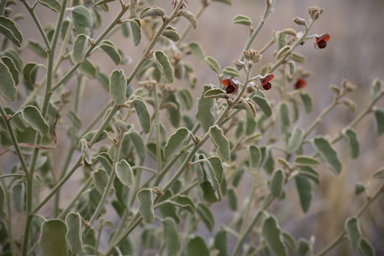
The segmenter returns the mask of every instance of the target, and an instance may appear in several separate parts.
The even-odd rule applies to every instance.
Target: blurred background
[[[351,97],[357,104],[357,114],[370,99],[370,85],[375,77],[384,78],[384,30],[384,0],[277,0],[274,9],[251,48],[260,50],[272,37],[272,31],[290,28],[300,31],[300,27],[291,21],[296,16],[310,19],[307,10],[309,6],[317,6],[326,9],[314,26],[311,34],[328,33],[331,37],[327,47],[321,50],[316,50],[310,41],[296,50],[307,56],[307,62],[303,65],[314,74],[306,80],[308,84],[307,90],[314,96],[314,109],[310,115],[303,114],[297,124],[307,127],[327,105],[331,103],[333,94],[329,88],[331,84],[340,85],[344,77],[358,87]],[[373,117],[368,115],[356,128],[362,145],[360,158],[353,160],[348,157],[344,141],[336,144],[344,166],[342,174],[338,176],[333,175],[324,164],[318,168],[321,178],[320,186],[314,186],[314,197],[312,205],[307,215],[302,213],[293,183],[286,186],[286,198],[291,199],[272,203],[271,210],[277,216],[283,229],[287,230],[297,238],[302,237],[309,239],[312,233],[315,237],[315,252],[331,242],[342,229],[346,218],[356,213],[366,199],[364,194],[355,197],[354,190],[355,184],[370,182],[372,193],[379,182],[371,178],[376,169],[384,165],[384,136],[378,137],[374,134]],[[248,29],[244,26],[231,24],[234,16],[241,14],[249,16],[256,27],[265,9],[265,0],[233,0],[233,7],[215,1],[202,15],[199,21],[200,26],[186,37],[185,42],[200,41],[207,56],[211,56],[218,60],[222,67],[229,66],[240,56],[249,34]],[[384,255],[384,195],[368,209],[361,219],[362,232],[374,245],[377,255]],[[95,80],[89,80],[85,87],[79,113],[83,124],[91,121],[97,112],[109,101],[109,96]],[[317,129],[316,134],[328,134],[333,137],[355,117],[344,105],[340,105],[323,119]],[[194,64],[198,82],[193,92],[196,97],[200,97],[203,84],[212,83],[217,84],[217,78],[207,65],[202,65],[193,55],[186,58]],[[141,53],[148,41],[144,36],[139,47],[133,47],[132,38],[124,38],[119,30],[110,39],[128,55],[134,63],[139,59]],[[18,22],[25,38],[42,41],[34,23],[22,4],[18,4],[13,11],[24,13],[26,18]],[[216,217],[216,227],[231,221],[233,214],[227,207],[225,202],[219,202],[212,207]],[[58,131],[59,146],[53,152],[56,166],[59,172],[67,148],[66,131]],[[112,61],[103,53],[96,52],[90,59],[108,74],[116,67]],[[35,11],[43,25],[56,22],[56,14],[38,4]],[[96,32],[94,39],[120,10],[119,2],[112,2],[108,13],[102,13],[103,27]],[[72,177],[69,184],[65,184],[62,195],[69,200],[76,190],[71,191],[70,187],[79,187],[80,172]],[[244,176],[239,187],[239,203],[248,196],[250,181]],[[353,255],[348,246],[346,241],[326,255]],[[0,159],[1,164],[6,174],[16,158],[8,154]],[[22,55],[25,60],[45,63],[45,59],[39,59],[32,51],[25,50]],[[22,234],[24,216],[14,217],[17,237]],[[155,4],[164,8],[168,12],[172,11],[171,0],[156,0]],[[263,55],[262,64],[275,61],[272,48]],[[189,0],[189,10],[195,13],[200,9],[201,3],[197,0]],[[75,89],[76,78],[65,84],[68,89]],[[176,26],[180,33],[187,24],[183,19]],[[212,236],[202,225],[198,231],[207,236]],[[178,81],[173,86],[188,87],[187,83]],[[123,68],[127,75],[134,65],[128,65]],[[273,98],[276,94],[272,91],[266,95]],[[64,65],[59,72],[63,73],[68,66]],[[150,161],[146,165],[155,167],[155,163]],[[49,213],[49,205],[41,211]],[[163,123],[167,123],[168,118],[164,116]],[[383,99],[377,105],[384,106]],[[42,198],[49,191],[43,191]],[[232,237],[229,245],[234,245]],[[19,103],[14,103],[15,108]]]

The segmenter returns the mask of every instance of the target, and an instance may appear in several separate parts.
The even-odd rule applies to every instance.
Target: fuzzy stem
[[[161,148],[160,137],[161,137],[160,132],[160,113],[159,98],[157,89],[158,85],[156,84],[154,84],[153,88],[155,104],[155,117],[156,137],[156,144],[157,164],[157,172],[158,174],[161,172],[162,162]]]

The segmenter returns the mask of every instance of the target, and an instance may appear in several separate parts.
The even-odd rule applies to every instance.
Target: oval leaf
[[[47,135],[50,129],[49,125],[48,124],[41,114],[38,108],[30,105],[25,107],[22,111],[23,117],[26,122],[34,129],[39,132],[41,136],[43,136]]]
[[[117,163],[116,162],[115,171],[116,169],[116,174],[120,181],[129,188],[130,187],[132,186],[134,177],[133,172],[129,163],[124,159]]]
[[[38,0],[39,3],[47,7],[57,13],[59,13],[61,10],[61,4],[56,0]]]
[[[289,109],[288,105],[284,102],[280,104],[279,111],[280,120],[281,124],[284,128],[288,128],[290,124],[290,116]]]
[[[359,141],[357,132],[352,128],[348,128],[350,129],[343,130],[342,133],[342,134],[345,139],[346,140],[349,154],[352,159],[356,159],[359,156],[360,152],[360,143]]]
[[[17,212],[22,212],[24,211],[25,197],[25,184],[22,182],[17,182],[13,184],[11,188],[11,197],[14,207]]]
[[[359,250],[362,255],[363,256],[375,256],[376,254],[374,249],[370,242],[365,238],[362,238],[360,242]]]
[[[272,108],[269,103],[267,99],[264,97],[257,95],[256,95],[252,98],[255,102],[260,108],[266,117],[270,117],[272,114]]]
[[[197,27],[197,23],[198,23],[197,19],[193,13],[187,10],[183,10],[181,13],[181,15],[187,19],[190,23],[195,30]]]
[[[88,38],[87,36],[83,34],[79,34],[76,38],[74,42],[73,49],[73,58],[76,63],[81,63],[83,62],[85,58],[85,54],[87,47],[88,42]]]
[[[210,256],[210,254],[207,246],[203,238],[199,236],[197,236],[190,239],[189,240],[187,246],[187,255],[190,256]]]
[[[237,77],[241,76],[240,72],[235,68],[228,66],[230,67],[225,67],[222,72],[224,73],[222,74],[232,77]]]
[[[205,92],[203,96],[205,97],[203,98],[228,98],[228,96],[225,91],[219,88],[213,88],[215,89],[211,89]]]
[[[79,68],[81,73],[86,76],[92,79],[96,77],[97,73],[97,69],[95,65],[88,59],[85,59],[81,64]]]
[[[130,139],[131,140],[139,158],[142,159],[144,159],[146,152],[146,148],[144,142],[144,141],[141,135],[135,131],[131,131],[133,132],[129,132],[128,135]]]
[[[140,97],[136,97],[135,99],[134,97],[133,104],[134,106],[140,122],[142,128],[144,133],[146,134],[149,133],[149,132],[151,128],[151,118],[146,104],[144,100]]]
[[[311,95],[310,95],[306,92],[302,90],[301,90],[299,95],[300,95],[302,102],[303,102],[306,113],[310,113],[312,110],[312,104],[313,106],[312,101],[313,101]]]
[[[182,127],[182,128],[177,129],[170,137],[167,142],[167,143],[164,148],[164,156],[167,160],[168,159],[177,154],[179,154],[184,144],[189,137],[190,131],[186,128]]]
[[[16,83],[15,82],[13,78],[12,74],[7,66],[2,62],[0,62],[0,78],[1,76],[0,83],[0,93],[10,102],[15,100],[17,95]]]
[[[217,73],[217,75],[219,75],[221,70],[220,64],[213,58],[209,56],[205,58],[205,60],[213,71]]]
[[[118,65],[122,62],[122,58],[120,54],[119,53],[118,49],[116,47],[112,42],[108,40],[101,41],[100,48],[105,51],[115,64]]]
[[[220,157],[226,161],[229,161],[230,159],[230,147],[229,142],[225,136],[224,135],[223,131],[216,125],[211,127],[210,126],[209,132],[211,139],[217,149],[220,156]]]
[[[311,203],[312,197],[312,188],[310,183],[308,179],[305,177],[301,175],[299,175],[295,177],[296,186],[298,193],[301,207],[305,213],[308,211]]]
[[[168,84],[172,84],[174,80],[174,71],[170,62],[166,54],[162,51],[156,51],[153,56],[156,64],[157,66],[161,72],[164,79]]]
[[[81,228],[82,224],[81,217],[79,213],[70,213],[66,216],[65,221],[67,228],[66,239],[72,253],[72,254],[79,255],[82,251],[83,253],[83,248],[81,232]]]
[[[127,84],[125,75],[123,70],[114,70],[111,74],[109,80],[109,93],[111,96],[113,100],[117,105],[121,105],[125,103],[126,99],[126,94]]]
[[[146,223],[153,223],[155,219],[154,212],[153,193],[151,189],[142,189],[137,193],[136,197],[139,203],[140,203],[139,210],[141,215]]]
[[[247,16],[243,15],[239,15],[237,16],[233,19],[233,23],[236,24],[242,24],[247,26],[251,26],[252,24],[252,20]]]
[[[261,159],[262,157],[260,148],[254,145],[251,145],[248,149],[248,159],[250,167],[250,168],[254,169],[258,168],[261,162]]]
[[[164,234],[165,240],[165,244],[167,255],[171,256],[173,255],[177,255],[178,249],[179,251],[180,241],[179,232],[178,227],[174,220],[170,217],[166,217],[162,222],[163,222]]]
[[[161,17],[165,15],[166,14],[164,9],[160,7],[154,6],[150,7],[147,7],[142,10],[140,14],[140,19],[144,19],[145,17],[149,17],[154,16]]]
[[[378,137],[384,133],[384,110],[380,108],[375,108],[374,112],[375,122],[375,130]]]
[[[320,136],[315,138],[312,142],[312,144],[317,153],[319,153],[321,157],[329,168],[336,174],[340,174],[342,170],[342,164],[339,159],[338,155],[336,151],[333,147],[330,142],[323,137]]]
[[[34,52],[39,56],[45,58],[46,58],[48,54],[47,53],[45,47],[40,44],[39,42],[31,40],[30,39],[27,43],[27,46]]]
[[[197,120],[201,125],[204,132],[207,132],[212,125],[214,124],[215,120],[215,100],[212,98],[204,98],[205,93],[213,87],[212,85],[204,85],[204,89],[203,90],[202,95],[198,100],[196,118]]]
[[[170,39],[175,42],[180,40],[181,37],[180,36],[176,31],[176,29],[170,26],[167,26],[167,27],[164,31],[162,35]],[[177,75],[181,78],[182,76],[179,74]]]
[[[4,35],[7,38],[14,44],[20,48],[23,40],[22,35],[20,31],[20,29],[16,23],[12,20],[3,16],[0,16],[0,33]]]
[[[278,169],[273,172],[271,181],[270,185],[271,195],[277,198],[281,198],[283,196],[285,179],[286,177],[284,171],[280,169]]]
[[[129,10],[132,16],[135,15],[136,12],[140,2],[140,0],[129,0]]]
[[[294,161],[295,165],[300,166],[318,166],[320,164],[318,160],[312,157],[306,156],[297,156]]]
[[[2,56],[4,57],[1,57],[1,61],[8,67],[9,71],[12,75],[12,77],[15,83],[15,85],[16,87],[19,83],[19,73],[20,73],[17,67],[12,58],[6,56]],[[2,80],[0,83],[4,82],[6,82]],[[1,77],[4,79],[4,76]]]
[[[91,13],[86,7],[79,5],[70,9],[72,13],[72,17],[74,22],[74,26],[78,33],[81,34],[88,34],[87,28],[89,28],[93,27],[93,18]]]
[[[203,49],[200,43],[196,42],[190,42],[188,45],[188,46],[192,52],[202,64],[204,64],[206,63],[205,58],[205,54]]]
[[[271,215],[269,217],[265,218],[265,219],[262,224],[262,235],[265,240],[267,244],[269,249],[275,254],[281,256],[286,256],[288,255],[286,246],[285,245],[283,241],[282,231],[281,230],[277,220],[275,216]]]
[[[227,200],[229,208],[233,211],[236,211],[237,209],[237,196],[235,190],[231,188],[227,192]]]
[[[67,256],[68,252],[66,240],[67,227],[62,220],[54,219],[55,220],[44,221],[41,227],[39,246],[41,248],[43,256],[49,256],[53,255],[58,256]]]
[[[132,19],[130,22],[132,33],[133,38],[134,46],[136,46],[140,43],[141,39],[141,23],[139,19]]]
[[[359,247],[361,239],[361,232],[360,227],[359,220],[357,217],[347,218],[345,225],[345,228],[349,242],[350,246],[353,251],[357,251],[357,250]]]
[[[199,203],[198,202],[196,209],[197,213],[209,231],[212,231],[215,225],[214,219],[213,215],[211,211],[205,204]]]
[[[102,195],[104,195],[103,194],[108,182],[109,176],[105,170],[103,169],[99,169],[93,173],[93,181],[96,188],[98,192]]]
[[[288,141],[287,152],[290,154],[292,154],[297,151],[300,147],[304,138],[304,130],[298,127],[295,127],[292,132],[290,137]]]

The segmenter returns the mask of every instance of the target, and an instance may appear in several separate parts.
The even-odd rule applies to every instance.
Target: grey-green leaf
[[[384,89],[383,86],[383,81],[377,78],[375,78],[371,86],[371,98],[372,100],[376,100],[380,95]]]
[[[177,32],[176,29],[171,26],[167,26],[167,27],[164,31],[162,35],[170,39],[175,42],[179,41],[181,37],[180,36]]]
[[[311,95],[306,92],[303,90],[301,90],[299,95],[300,95],[302,102],[303,102],[306,113],[310,113],[312,110],[313,101]]]
[[[179,249],[180,243],[180,239],[178,229],[178,227],[174,220],[170,217],[166,217],[163,221],[164,234],[165,240],[165,244],[166,248],[167,256],[176,256]]]
[[[215,1],[223,3],[230,5],[232,5],[232,0],[212,0]]]
[[[228,254],[228,250],[227,245],[228,247],[227,238],[227,233],[224,229],[220,229],[216,234],[214,240],[214,245],[215,249],[219,250],[219,254],[218,252],[217,256],[227,256]]]
[[[74,26],[78,33],[81,34],[88,34],[87,28],[91,28],[93,25],[93,18],[91,13],[86,7],[79,5],[77,6],[76,6],[71,9],[72,13],[72,17],[74,22]]]
[[[25,184],[22,182],[17,182],[13,184],[11,188],[11,197],[14,207],[17,212],[22,212],[24,211],[25,197]]]
[[[362,237],[360,228],[359,219],[356,217],[350,217],[352,218],[348,218],[345,223],[345,228],[349,242],[350,246],[353,251],[357,251],[357,248],[358,250],[360,244],[361,238]]]
[[[152,7],[147,7],[142,10],[140,14],[140,19],[145,19],[143,18],[155,16],[160,17],[164,16],[166,13],[164,9],[160,7],[154,6],[150,6]]]
[[[362,238],[360,242],[359,250],[362,255],[363,256],[376,256],[376,254],[374,248],[371,244],[366,238]]]
[[[251,26],[252,24],[252,20],[247,16],[243,15],[239,15],[237,16],[233,19],[233,23],[236,24],[242,24],[247,26]]]
[[[384,167],[380,168],[378,171],[377,170],[373,176],[374,178],[379,179],[384,179]]]
[[[188,196],[180,195],[178,197],[177,195],[175,202],[180,206],[192,214],[195,214],[196,210],[196,208],[193,202]]]
[[[237,77],[241,76],[240,72],[235,68],[228,66],[229,67],[225,67],[222,72],[224,73],[222,74],[232,77]]]
[[[119,53],[118,49],[116,47],[112,42],[108,40],[101,41],[100,48],[105,51],[115,64],[118,65],[122,62],[122,58],[120,54]]]
[[[233,211],[236,211],[237,209],[237,196],[235,190],[232,188],[230,188],[227,192],[227,200],[229,208]]]
[[[142,136],[135,131],[132,131],[128,133],[129,135],[130,140],[131,140],[139,158],[142,159],[144,159],[146,152],[146,148]]]
[[[223,170],[222,162],[220,158],[216,156],[211,156],[213,157],[209,157],[208,160],[210,162],[211,166],[212,167],[214,172],[214,176],[215,176],[219,184],[221,184],[224,178],[224,168]]]
[[[135,15],[136,12],[140,2],[140,0],[130,0],[129,3],[129,10],[132,16]]]
[[[287,152],[290,154],[292,154],[297,151],[300,147],[304,138],[304,129],[297,127],[295,127],[292,132],[290,137],[288,141]]]
[[[203,96],[205,97],[203,98],[228,98],[228,96],[225,91],[219,88],[215,88],[211,89],[205,92]]]
[[[50,128],[48,124],[41,114],[38,108],[34,106],[28,105],[22,111],[23,117],[26,122],[34,129],[39,132],[41,136],[43,136],[47,135],[50,129]]]
[[[11,74],[16,86],[19,84],[19,75],[20,73],[13,59],[7,56],[2,56],[1,59],[2,62],[7,66],[9,71]],[[4,82],[5,81],[1,81],[0,83]],[[1,77],[4,78],[4,76]],[[2,68],[3,70],[3,67]]]
[[[201,125],[204,132],[207,132],[212,125],[214,124],[215,120],[215,108],[214,110],[215,104],[215,99],[211,98],[204,98],[205,93],[209,90],[213,88],[213,86],[211,85],[204,85],[204,89],[203,90],[202,95],[198,100],[197,110],[196,117],[197,120]]]
[[[124,159],[117,163],[116,164],[115,168],[116,174],[117,176],[122,183],[128,187],[128,188],[132,186],[134,178],[133,172],[129,163]]]
[[[56,0],[38,0],[39,3],[47,7],[57,13],[59,13],[61,10],[61,6],[60,2],[59,2]]]
[[[283,241],[283,238],[281,229],[275,216],[271,215],[269,217],[265,218],[265,219],[262,224],[262,235],[265,240],[267,244],[269,249],[275,254],[281,256],[286,256],[288,255],[286,246],[285,245]]]
[[[54,220],[44,221],[41,227],[39,246],[41,248],[43,256],[53,256],[51,255],[60,256],[67,256],[68,252],[66,240],[67,227],[63,221],[58,219],[52,219]]]
[[[96,188],[101,195],[103,195],[103,194],[108,182],[109,176],[105,170],[104,169],[100,169],[94,172],[93,173],[93,181]]]
[[[214,218],[214,217],[211,211],[205,204],[199,203],[198,202],[196,209],[197,212],[199,216],[210,232],[211,231],[212,231],[215,225]]]
[[[45,58],[47,57],[47,53],[45,47],[40,44],[39,42],[32,40],[28,40],[27,45],[29,48],[39,56]]]
[[[126,94],[127,84],[125,75],[123,70],[114,70],[111,74],[109,80],[109,93],[111,96],[113,100],[117,105],[121,105],[125,103],[126,99]]]
[[[136,197],[139,203],[140,203],[139,210],[141,215],[146,223],[153,223],[155,218],[154,211],[153,193],[151,189],[142,189],[137,193]]]
[[[266,117],[270,117],[272,114],[272,108],[269,103],[267,99],[264,97],[257,95],[256,95],[252,98],[260,108]]]
[[[278,169],[273,172],[271,181],[270,185],[271,195],[277,198],[281,198],[283,194],[284,190],[284,185],[286,176],[285,175],[284,171],[280,169]]]
[[[203,49],[200,43],[196,42],[190,42],[188,45],[188,46],[192,52],[202,64],[204,64],[206,63],[205,58],[205,54]]]
[[[314,166],[318,166],[320,164],[318,160],[314,158],[313,157],[300,155],[301,156],[297,156],[294,161],[294,164],[298,166],[310,166],[308,167]]]
[[[172,84],[174,80],[174,71],[170,62],[170,61],[167,56],[163,51],[156,51],[153,56],[156,64],[159,69],[161,72],[164,79],[168,84]]]
[[[321,136],[317,136],[312,142],[312,144],[315,150],[319,153],[321,157],[325,162],[328,167],[336,174],[340,174],[342,170],[342,163],[341,163],[337,152],[333,147],[330,142],[323,137]]]
[[[284,128],[288,128],[290,124],[290,114],[288,105],[284,102],[280,104],[279,111],[280,120],[281,124]]]
[[[308,240],[301,238],[298,241],[298,252],[299,256],[306,256],[308,251],[310,250],[310,242]]]
[[[15,100],[17,95],[17,93],[16,84],[8,67],[2,62],[0,62],[0,78],[1,76],[0,83],[0,93],[10,102]]]
[[[214,126],[213,126],[209,129],[209,133],[212,141],[217,149],[220,156],[223,160],[228,161],[230,160],[230,147],[228,139],[225,136],[222,130],[216,125]]]
[[[76,63],[81,63],[83,62],[85,58],[85,54],[87,47],[88,42],[88,38],[87,36],[83,34],[79,34],[76,38],[74,42],[73,49],[73,58]]]
[[[92,79],[96,77],[97,73],[97,69],[95,65],[88,59],[85,59],[81,64],[79,68],[81,73],[86,76]]]
[[[181,15],[187,19],[195,30],[197,27],[197,23],[198,25],[197,19],[193,13],[187,10],[182,10]]]
[[[380,108],[376,108],[374,109],[375,125],[375,130],[377,135],[379,136],[383,134],[384,132],[384,109]]]
[[[132,19],[130,22],[132,34],[133,38],[134,46],[136,46],[140,43],[141,39],[141,23],[139,19]]]
[[[301,207],[305,213],[308,211],[311,203],[312,197],[312,189],[311,185],[309,181],[306,177],[301,175],[297,175],[295,178],[296,186],[298,193]]]
[[[248,159],[250,167],[250,168],[254,169],[258,168],[261,162],[262,155],[261,154],[260,148],[254,145],[251,145],[248,149]]]
[[[140,97],[136,97],[135,99],[134,97],[133,104],[134,106],[140,122],[142,128],[144,133],[146,134],[149,133],[149,132],[151,128],[151,118],[146,104],[144,100]]]
[[[4,35],[7,38],[14,44],[20,48],[23,40],[22,35],[20,29],[16,23],[12,20],[3,16],[0,16],[0,33]]]
[[[187,255],[190,256],[210,256],[210,254],[207,246],[203,238],[199,236],[192,237],[194,238],[189,239],[187,246]]]
[[[283,239],[285,244],[288,248],[291,251],[295,251],[296,247],[296,243],[294,237],[290,234],[287,232],[283,231]]]
[[[65,219],[65,224],[66,222],[67,228],[66,239],[71,251],[73,255],[79,255],[82,251],[83,253],[83,248],[81,232],[81,228],[82,224],[81,217],[79,213],[74,213],[72,212],[67,215]]]
[[[205,58],[205,60],[213,71],[217,73],[217,75],[219,75],[221,71],[221,68],[219,63],[212,57],[209,56]]]
[[[347,128],[349,129],[344,129],[342,132],[342,134],[346,141],[349,154],[352,159],[356,159],[359,156],[360,152],[360,143],[359,141],[357,132],[352,128]]]
[[[183,127],[178,129],[170,136],[170,137],[167,142],[167,143],[164,148],[164,155],[165,159],[168,159],[177,154],[179,154],[184,144],[189,137],[190,132],[187,128]]]
[[[254,134],[256,130],[257,126],[257,121],[256,123],[255,117],[251,111],[244,111],[246,112],[245,125],[245,134],[248,136],[250,136]],[[251,105],[250,103],[249,105]]]

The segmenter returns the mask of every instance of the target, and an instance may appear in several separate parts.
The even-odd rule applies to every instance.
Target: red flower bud
[[[231,94],[236,91],[238,90],[238,88],[237,83],[236,85],[232,79],[225,79],[222,81],[222,85],[226,87],[225,90],[227,94]]]
[[[330,37],[331,36],[326,33],[319,37],[316,37],[316,39],[317,47],[321,49],[325,48],[327,45],[328,40],[329,42]]]
[[[295,84],[294,87],[296,89],[298,89],[306,87],[307,84],[305,80],[301,78],[299,78]]]
[[[267,75],[264,79],[262,79],[260,80],[263,88],[266,90],[270,90],[272,86],[270,82],[274,77],[274,75],[272,74]]]

